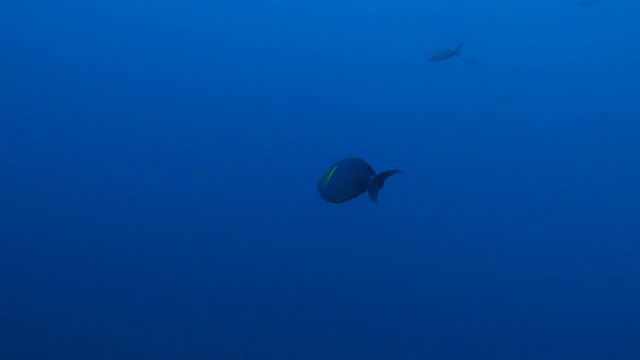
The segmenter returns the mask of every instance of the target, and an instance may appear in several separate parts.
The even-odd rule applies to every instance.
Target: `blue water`
[[[57,1],[7,1],[0,5],[0,311],[0,359],[640,359],[640,35],[640,2],[629,0],[602,0],[594,6],[580,7],[574,0],[436,0],[220,1],[63,0]],[[327,166],[349,155],[364,158],[378,171],[401,168],[406,173],[389,178],[376,206],[365,195],[339,206],[322,201],[314,187]],[[461,56],[435,64],[425,59],[436,48],[453,48],[465,41]]]

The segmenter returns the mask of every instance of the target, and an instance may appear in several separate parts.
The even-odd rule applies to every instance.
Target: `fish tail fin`
[[[379,190],[383,188],[385,180],[394,174],[405,173],[400,170],[388,170],[390,171],[385,171],[378,174],[374,175],[368,180],[367,185],[367,191],[369,196],[374,203],[378,204],[378,194]]]
[[[464,44],[464,42],[461,42],[457,47],[455,50],[455,56],[460,57],[460,51],[462,47]]]

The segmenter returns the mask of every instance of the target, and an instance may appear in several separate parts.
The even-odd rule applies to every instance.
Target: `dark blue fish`
[[[427,57],[428,60],[432,62],[437,62],[441,61],[446,60],[454,56],[459,57],[460,55],[460,51],[464,43],[460,43],[458,46],[455,50],[447,49],[438,49],[431,52]]]
[[[376,174],[373,168],[363,160],[358,158],[346,158],[334,164],[327,169],[317,184],[318,191],[320,195],[325,201],[339,204],[355,198],[367,191],[369,196],[374,203],[378,204],[378,191],[383,188],[385,180],[392,175],[404,172],[399,170],[392,170],[386,171]]]

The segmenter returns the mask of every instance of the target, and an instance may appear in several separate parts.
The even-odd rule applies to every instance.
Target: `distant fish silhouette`
[[[586,7],[587,6],[591,6],[595,5],[599,3],[599,0],[578,0],[577,3],[578,6]]]
[[[427,60],[433,62],[437,62],[446,60],[454,56],[459,57],[460,55],[460,50],[464,43],[460,43],[458,46],[455,50],[447,49],[438,49],[433,51],[427,56]]]

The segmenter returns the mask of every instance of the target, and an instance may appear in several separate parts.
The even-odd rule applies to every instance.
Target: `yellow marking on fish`
[[[337,168],[337,166],[335,166],[326,176],[323,181],[323,186],[326,186],[330,180],[333,174]],[[329,171],[329,169],[326,170]]]

